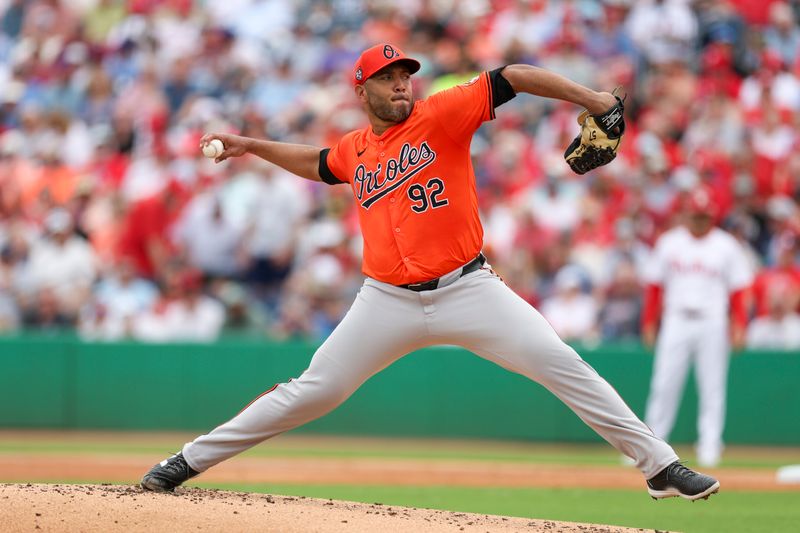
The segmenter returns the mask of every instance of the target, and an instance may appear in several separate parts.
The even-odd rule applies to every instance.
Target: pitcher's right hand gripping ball
[[[618,148],[625,130],[624,113],[624,99],[614,94],[617,103],[601,114],[591,114],[587,111],[582,111],[577,120],[582,132],[571,142],[564,155],[566,161],[574,172],[581,175],[600,166],[606,165],[616,157]]]

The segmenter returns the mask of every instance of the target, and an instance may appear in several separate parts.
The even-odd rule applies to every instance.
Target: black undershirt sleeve
[[[516,94],[508,81],[503,77],[502,72],[505,67],[504,66],[497,69],[490,71],[489,74],[492,86],[492,103],[494,109],[514,98]]]
[[[345,183],[335,176],[328,166],[327,161],[327,156],[330,150],[328,147],[320,151],[318,170],[321,180],[329,185],[333,185]]]

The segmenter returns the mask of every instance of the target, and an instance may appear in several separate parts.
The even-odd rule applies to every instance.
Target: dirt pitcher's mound
[[[377,532],[548,532],[630,532],[643,530],[615,527],[452,512],[372,504],[230,492],[192,488],[177,490],[175,495],[145,492],[138,487],[117,485],[78,485],[0,484],[0,531],[7,532],[141,532],[168,531],[172,533],[206,531],[305,533],[320,532],[372,533]]]

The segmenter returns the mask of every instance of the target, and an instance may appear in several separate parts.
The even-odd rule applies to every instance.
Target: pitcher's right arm
[[[201,148],[214,139],[218,139],[223,143],[224,151],[214,159],[218,163],[232,157],[239,157],[249,153],[278,166],[300,177],[314,181],[320,181],[319,166],[321,148],[309,145],[304,145],[262,140],[230,134],[218,133],[208,133],[201,138],[200,146]]]

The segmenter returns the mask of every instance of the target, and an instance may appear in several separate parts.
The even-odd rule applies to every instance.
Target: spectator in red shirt
[[[124,221],[117,252],[120,257],[132,257],[139,275],[153,279],[157,276],[166,260],[174,250],[168,236],[172,225],[178,218],[187,199],[186,191],[174,180],[159,193],[133,204]]]
[[[790,301],[788,309],[797,309],[800,304],[800,265],[795,259],[798,249],[798,237],[794,235],[785,235],[779,239],[777,247],[777,260],[775,265],[761,270],[756,277],[753,288],[754,299],[756,316],[766,316],[769,312],[769,294],[785,294]]]

